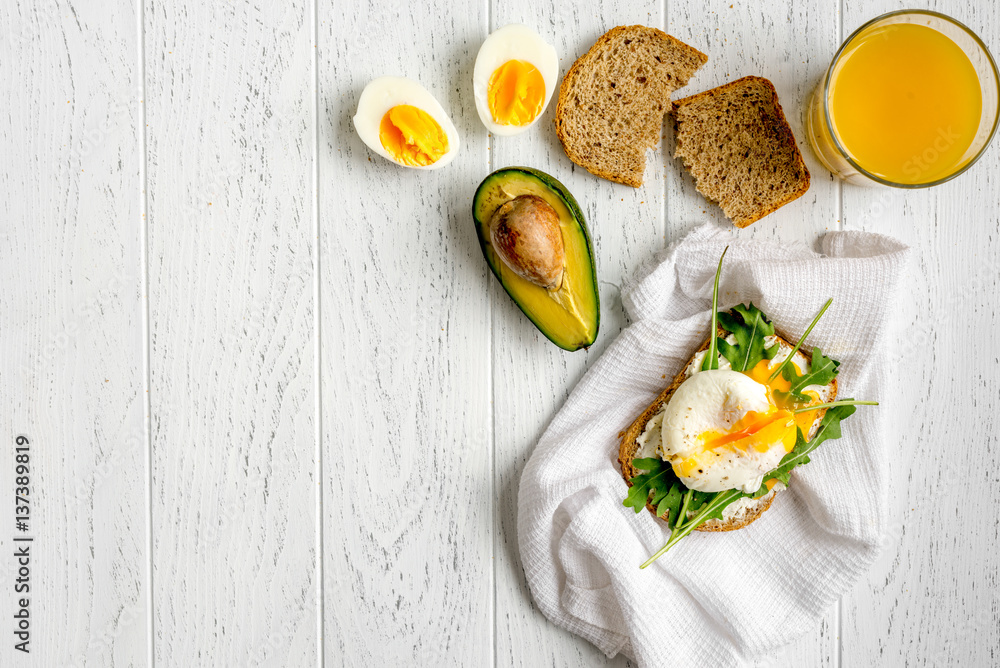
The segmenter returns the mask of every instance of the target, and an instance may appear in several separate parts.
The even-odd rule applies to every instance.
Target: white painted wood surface
[[[220,665],[303,665],[317,658],[317,483],[313,266],[315,253],[311,175],[314,138],[311,16],[304,2],[267,5],[193,2],[147,3],[145,15],[146,109],[150,331],[149,354],[152,472],[152,646],[156,664],[188,666],[210,661]]]
[[[864,21],[900,3],[821,0],[743,3],[679,0],[525,1],[407,5],[389,2],[76,2],[45,0],[0,6],[0,81],[8,108],[0,123],[0,189],[6,201],[0,282],[1,489],[13,489],[13,437],[26,433],[34,443],[35,542],[32,655],[17,655],[3,626],[0,666],[401,665],[628,666],[547,622],[535,608],[524,584],[515,533],[517,482],[532,446],[577,380],[625,324],[619,287],[641,262],[703,220],[725,221],[672,158],[669,125],[661,149],[648,155],[645,186],[637,190],[602,181],[571,165],[551,129],[554,102],[539,127],[517,138],[490,138],[476,115],[470,76],[476,52],[489,31],[512,21],[530,24],[558,48],[561,73],[607,28],[628,22],[658,26],[709,54],[709,62],[679,95],[691,94],[750,73],[772,79],[798,139],[802,140],[802,104],[844,36]],[[1000,153],[995,146],[966,176],[930,191],[904,192],[842,186],[802,146],[813,177],[810,193],[744,232],[756,238],[813,243],[827,229],[866,229],[895,235],[914,246],[913,281],[902,294],[898,330],[931,354],[895,351],[891,411],[899,444],[893,528],[883,558],[812,632],[760,666],[995,665],[1000,661],[1000,539],[994,517],[999,498],[997,358],[984,346],[997,324]],[[561,352],[536,332],[496,284],[481,257],[470,216],[472,192],[489,170],[516,163],[540,167],[563,181],[581,202],[595,239],[602,301],[602,336],[588,352]],[[464,141],[456,163],[437,173],[395,168],[363,147],[350,121],[366,81],[386,73],[421,80],[449,111]],[[1000,7],[941,2],[931,6],[971,25],[995,50],[1000,48]],[[13,614],[13,561],[0,557],[0,619]],[[12,553],[12,505],[0,504],[0,554]]]
[[[490,408],[490,280],[470,219],[472,193],[488,169],[488,146],[471,95],[473,62],[488,19],[484,4],[429,16],[426,7],[385,2],[370,5],[330,4],[322,9],[319,28],[320,126],[321,314],[323,427],[325,658],[329,665],[489,665],[493,651],[493,591],[492,414]],[[441,101],[461,134],[461,152],[448,168],[427,172],[399,169],[369,152],[351,124],[361,90],[370,80],[385,73],[419,80]]]
[[[0,612],[3,622],[0,666],[143,665],[147,656],[148,554],[146,540],[146,441],[143,360],[142,239],[143,228],[139,155],[140,101],[136,9],[129,1],[111,1],[76,7],[49,2],[0,5],[0,75],[5,109],[0,118],[0,189],[4,203],[2,260],[0,264],[0,484]],[[14,652],[13,624],[19,563],[14,562],[14,536],[33,536],[29,596],[32,640],[30,657]],[[14,528],[14,439],[20,434],[31,440],[29,530],[25,535]]]

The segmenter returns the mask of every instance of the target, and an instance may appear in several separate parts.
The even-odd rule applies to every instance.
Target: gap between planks
[[[144,29],[145,9],[144,0],[137,0],[136,5],[137,59],[138,85],[138,117],[137,140],[139,147],[139,210],[141,215],[140,248],[141,296],[143,308],[141,314],[142,352],[143,420],[145,481],[144,498],[145,507],[146,573],[144,588],[147,665],[151,668],[155,666],[153,611],[153,532],[152,509],[153,475],[152,466],[150,354],[149,252],[148,187],[147,175],[146,90],[146,70]]]
[[[317,666],[322,668],[325,664],[324,630],[325,626],[324,537],[323,495],[324,491],[322,395],[321,284],[321,248],[320,233],[319,160],[320,152],[318,47],[319,41],[317,0],[310,0],[310,9],[312,52],[311,62],[313,87],[312,104],[313,127],[312,182],[312,215],[311,228],[314,246],[313,281],[313,348],[315,373],[313,382],[315,423],[314,429],[316,473],[315,502],[316,541],[315,560],[316,600]]]
[[[487,321],[490,327],[489,352],[487,359],[487,374],[489,387],[490,429],[489,441],[490,445],[490,462],[494,519],[501,510],[497,485],[496,442],[496,416],[494,359],[496,328],[493,327],[494,307],[494,291],[492,283],[487,291]],[[490,646],[491,655],[490,665],[497,668],[498,652],[497,643],[498,639],[497,616],[498,593],[497,588],[497,562],[496,558],[497,544],[497,536],[494,535],[490,541],[491,553],[490,590],[492,599],[490,608],[492,636]],[[487,175],[494,171],[493,151],[494,147],[494,137],[492,132],[488,132],[486,161]],[[486,37],[492,33],[494,21],[493,12],[493,0],[485,0],[486,10]]]
[[[837,668],[842,668],[843,640],[843,594],[837,600],[835,610],[836,628],[836,650],[832,661]],[[843,205],[843,181],[837,177],[837,224],[836,229],[843,232],[845,228]],[[838,31],[837,48],[844,41],[844,0],[838,0]]]

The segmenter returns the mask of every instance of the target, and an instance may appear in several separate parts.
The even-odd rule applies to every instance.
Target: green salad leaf
[[[809,462],[809,454],[826,440],[839,439],[842,435],[840,424],[842,420],[853,414],[856,410],[856,405],[839,405],[827,410],[813,438],[807,442],[800,428],[798,429],[796,443],[792,450],[784,456],[778,466],[767,475],[765,479],[777,479],[787,485],[792,469]]]
[[[790,352],[772,373],[768,381],[773,381],[783,370],[787,366],[793,361],[795,355],[812,330],[832,303],[832,297],[826,301],[824,305],[813,319],[797,343],[792,348]]]
[[[701,506],[696,515],[685,523],[675,528],[666,544],[639,567],[643,569],[652,564],[678,542],[689,534],[696,528],[710,519],[721,519],[723,511],[726,507],[738,499],[746,495],[739,490],[728,490],[712,494],[710,500]]]
[[[791,451],[784,456],[777,467],[764,476],[764,484],[753,493],[745,493],[737,489],[712,493],[695,491],[692,495],[686,518],[675,525],[670,538],[664,546],[640,567],[646,568],[697,527],[711,519],[722,519],[724,509],[740,498],[759,498],[768,493],[767,481],[776,480],[787,486],[793,469],[810,461],[809,454],[825,441],[842,437],[840,422],[856,411],[855,405],[837,405],[827,410],[816,433],[811,441],[806,440],[801,430],[797,430],[796,444]],[[666,480],[673,471],[669,463],[658,459],[634,459],[633,466],[651,472],[632,479],[633,484],[624,505],[634,507],[637,513],[644,506],[651,487],[646,487],[644,497],[641,489],[637,492],[637,480],[656,471]],[[673,513],[679,513],[681,497],[689,490],[673,475],[675,482],[667,493],[676,493],[676,499],[670,508]],[[634,492],[643,500],[638,505],[628,502]]]
[[[728,250],[727,245],[720,258],[714,280],[712,299],[712,313],[711,326],[709,335],[710,343],[709,347],[704,359],[701,371],[718,369],[717,336],[718,324],[717,320],[718,314],[718,294],[719,282],[723,260]]]
[[[780,349],[777,343],[765,349],[765,337],[774,335],[775,331],[773,324],[768,320],[764,313],[752,303],[744,305],[735,305],[730,312],[718,312],[719,325],[735,337],[736,343],[731,345],[723,338],[718,338],[717,345],[720,352],[730,363],[732,370],[741,372],[751,370],[763,359],[772,359]]]
[[[649,503],[656,508],[658,516],[668,520],[672,516],[676,520],[686,488],[676,476],[670,463],[658,458],[642,458],[633,460],[634,467],[645,472],[630,479],[632,485],[623,503],[627,507],[632,507],[637,514]]]
[[[807,371],[802,375],[798,375],[798,370],[795,364],[787,364],[781,371],[783,378],[790,382],[790,388],[788,392],[775,391],[775,397],[781,401],[794,404],[809,403],[813,398],[803,392],[804,388],[811,385],[823,386],[828,384],[836,377],[840,363],[824,355],[818,347],[813,347],[812,358],[808,365]]]

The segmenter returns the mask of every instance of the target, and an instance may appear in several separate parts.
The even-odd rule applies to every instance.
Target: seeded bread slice
[[[601,37],[588,52],[579,58],[566,74],[560,88],[555,121],[557,133],[569,158],[597,176],[635,187],[642,185],[645,166],[645,151],[658,145],[662,130],[663,118],[669,106],[671,93],[686,84],[691,76],[708,60],[706,55],[655,28],[637,25],[616,27]]]
[[[649,406],[636,419],[621,435],[618,459],[622,475],[630,488],[632,479],[640,472],[631,464],[639,448],[638,438],[644,433],[647,424],[669,401],[675,391],[687,378],[685,371],[690,363],[689,360],[673,380]],[[695,530],[713,532],[737,530],[749,525],[769,509],[781,486],[777,486],[767,494],[755,500],[746,499],[736,502],[725,509],[722,520],[712,519],[699,526]],[[812,438],[816,431],[826,412],[826,408],[818,410],[807,437]],[[836,378],[830,382],[830,395],[827,401],[835,401],[837,392],[837,382]],[[710,341],[706,340],[694,355],[708,349]],[[656,508],[647,502],[647,509],[656,517]],[[811,355],[803,350],[799,350],[801,354],[811,363]],[[717,336],[724,337],[729,333],[719,327]],[[792,347],[790,343],[779,335],[778,340]]]
[[[716,88],[676,101],[673,105],[677,142],[675,156],[681,159],[696,181],[697,190],[709,199],[717,202],[736,226],[743,228],[803,195],[809,188],[810,176],[778,100],[777,92],[771,82],[761,77],[749,76]]]

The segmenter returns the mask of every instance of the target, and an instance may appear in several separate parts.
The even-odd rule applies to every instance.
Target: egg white
[[[678,388],[669,401],[647,424],[643,433],[637,440],[637,457],[657,457],[669,461],[673,458],[683,458],[701,451],[701,435],[709,431],[725,433],[750,410],[761,412],[769,410],[768,388],[744,374],[731,371],[729,361],[719,354],[719,370],[700,371],[707,351],[701,351],[694,356],[685,370],[685,380]],[[741,455],[722,453],[718,460],[698,473],[680,480],[690,489],[710,492],[735,489],[751,492],[759,489],[763,476],[778,465],[785,452],[780,443],[775,443],[766,453],[751,452]],[[779,345],[779,350],[768,366],[773,369],[791,353],[792,345],[773,336],[765,338],[765,346]],[[815,393],[821,403],[833,398],[830,386],[811,385],[803,389]],[[807,359],[797,350],[792,361],[801,374],[807,369]],[[815,423],[807,436],[812,439],[817,427]],[[736,342],[731,334],[727,339],[731,344]]]
[[[784,361],[791,352],[793,347],[789,343],[774,336],[766,336],[765,341],[765,348],[770,348],[774,345],[778,345],[779,349],[775,355],[769,362],[768,368],[773,370]],[[815,393],[820,403],[832,401],[832,388],[828,385],[810,385],[803,388],[802,391]],[[696,353],[685,370],[685,376],[690,377],[701,369],[707,350]],[[800,374],[806,373],[808,368],[808,360],[800,350],[795,352],[792,361]],[[729,361],[720,353],[718,357],[718,369],[731,369]],[[736,344],[736,338],[731,334],[725,339],[731,344]],[[815,426],[809,435],[809,439],[815,431]]]
[[[751,411],[763,413],[772,408],[767,388],[744,374],[730,370],[719,369],[696,373],[678,387],[665,408],[661,425],[662,441],[661,454],[664,459],[670,461],[683,459],[701,452],[703,448],[701,436],[707,432],[727,433],[744,415]],[[763,453],[751,449],[746,453],[722,452],[709,465],[687,477],[681,476],[681,480],[689,489],[712,492],[734,489],[751,492],[759,488],[764,474],[776,467],[785,453],[780,441]]]
[[[662,410],[650,419],[643,433],[637,439],[638,447],[635,454],[635,458],[661,458],[662,446],[662,432],[661,427],[664,414]],[[722,521],[726,522],[755,506],[757,501],[747,497],[741,497],[728,505],[723,511]],[[774,491],[781,491],[785,489],[784,485],[779,482],[774,487]],[[693,517],[695,513],[689,510],[688,517]]]
[[[353,119],[356,130],[364,143],[373,151],[396,164],[413,169],[428,170],[438,169],[450,163],[456,156],[460,146],[459,134],[442,106],[429,91],[418,83],[404,77],[384,76],[373,80],[363,90],[358,103],[357,111]],[[398,105],[411,105],[422,110],[432,117],[441,127],[447,137],[449,148],[435,163],[425,166],[407,165],[399,162],[383,147],[380,137],[380,124],[386,112]]]
[[[555,48],[547,43],[531,28],[518,24],[510,24],[495,31],[486,39],[480,49],[475,62],[473,77],[473,88],[476,105],[480,118],[488,130],[497,135],[508,136],[522,133],[534,125],[542,117],[555,88],[558,74],[558,57]],[[494,71],[510,60],[521,60],[529,63],[539,70],[545,86],[542,109],[532,122],[522,126],[496,124],[489,107],[489,83]]]

